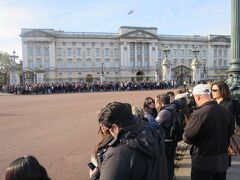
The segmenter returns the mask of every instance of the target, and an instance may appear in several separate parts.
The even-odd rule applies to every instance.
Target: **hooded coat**
[[[145,180],[149,179],[154,180],[167,180],[167,172],[166,159],[164,149],[164,142],[162,138],[157,131],[150,127],[146,122],[142,121],[137,121],[135,124],[122,129],[119,133],[117,137],[112,140],[108,145],[108,149],[106,151],[103,155],[103,160],[100,166],[100,178],[93,177],[90,179],[111,180]]]

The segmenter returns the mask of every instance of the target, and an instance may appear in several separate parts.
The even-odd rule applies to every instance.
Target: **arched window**
[[[76,62],[76,68],[79,68],[77,69],[81,68],[81,65],[82,59],[78,58]]]
[[[72,59],[68,59],[67,62],[67,67],[68,69],[73,68],[73,64]]]
[[[120,66],[120,60],[116,58],[115,60],[114,58],[114,66],[115,68],[119,68]]]
[[[60,69],[64,68],[63,64],[63,60],[61,59],[57,59],[57,65],[56,65],[58,69]]]
[[[96,67],[99,68],[101,67],[101,59],[97,58],[96,61]]]
[[[40,59],[36,59],[36,67],[39,67],[37,68],[42,67],[42,60]]]
[[[88,68],[92,67],[92,60],[89,58],[87,58],[86,61],[86,67]]]
[[[105,65],[103,66],[108,67],[110,67],[110,59],[107,58],[104,60],[105,62],[104,61]]]

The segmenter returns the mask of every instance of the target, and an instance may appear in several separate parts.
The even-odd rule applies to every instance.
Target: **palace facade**
[[[198,65],[200,77],[196,80],[209,79],[226,79],[230,60],[230,43],[231,39],[229,35],[213,35],[203,36],[195,35],[191,36],[173,35],[166,35],[158,34],[158,29],[155,27],[137,27],[121,26],[117,33],[94,33],[57,31],[53,29],[21,29],[23,65],[25,83],[62,82],[93,81],[100,80],[101,74],[105,81],[145,80],[171,80],[180,83],[184,81],[192,82],[192,64],[195,57],[199,61]],[[164,78],[162,65],[166,57],[170,63],[169,79]],[[193,50],[197,47],[198,50],[193,55]]]

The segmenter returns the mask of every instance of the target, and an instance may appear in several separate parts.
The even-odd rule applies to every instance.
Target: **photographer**
[[[135,121],[132,114],[129,110],[124,103],[114,102],[109,104],[101,110],[98,120],[101,128],[109,131],[113,138],[102,153],[102,163],[98,165],[98,167],[93,170],[94,171],[90,170],[90,179],[113,180],[121,180],[123,179],[128,180],[135,179],[142,180],[148,179],[155,180],[167,180],[167,174],[166,161],[164,149],[164,143],[161,137],[156,130],[152,129],[146,122],[142,121]]]

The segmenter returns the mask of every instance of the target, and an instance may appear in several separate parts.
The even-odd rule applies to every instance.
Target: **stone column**
[[[27,42],[28,41],[22,41],[22,51],[23,65],[23,69],[25,69],[29,68],[28,59],[27,43]]]
[[[240,96],[240,52],[240,4],[239,0],[232,0],[231,3],[232,7],[231,8],[231,20],[232,18],[231,25],[231,56],[232,60],[230,64],[230,67],[228,71],[229,75],[228,84],[233,95],[238,96]]]
[[[144,51],[144,47],[145,43],[143,42],[142,42],[142,65],[140,66],[144,67],[144,56],[145,58]]]
[[[124,51],[124,44],[125,43],[121,42],[120,47],[120,51],[121,55],[120,58],[121,62],[121,66],[124,67],[126,66],[125,61],[124,57],[125,59],[124,54],[125,56]]]
[[[138,66],[137,65],[137,42],[135,42],[135,60],[134,67]]]
[[[55,67],[56,60],[55,49],[55,44],[54,40],[52,41],[50,41],[49,44],[49,53],[50,65],[50,69],[55,69],[56,65]]]

